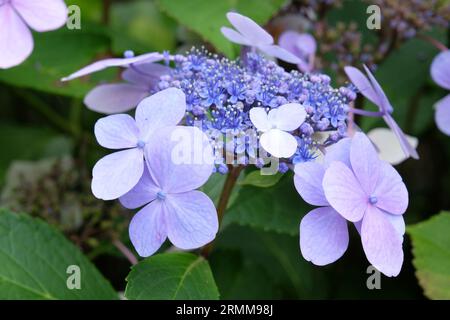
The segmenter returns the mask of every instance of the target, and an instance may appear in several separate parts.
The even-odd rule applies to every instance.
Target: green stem
[[[82,121],[81,123],[82,116],[83,106],[80,100],[76,99],[74,99],[71,105],[71,107],[69,117],[69,121],[78,139],[81,135],[82,131]]]
[[[78,110],[72,110],[70,117],[71,122],[64,117],[59,114],[54,110],[44,101],[36,95],[31,92],[27,91],[21,91],[16,93],[22,99],[32,108],[39,113],[48,120],[50,124],[56,128],[61,131],[69,134],[75,138],[79,138],[82,134],[81,129],[81,118],[82,106],[78,101],[78,105],[72,106]],[[95,140],[92,135],[86,135],[85,139],[88,144],[92,145],[96,145]],[[76,126],[72,120],[77,122]]]
[[[67,133],[74,135],[75,131],[73,127],[67,123],[67,121],[64,117],[60,115],[47,105],[48,104],[36,95],[27,91],[21,91],[18,95],[24,100],[26,101],[28,105],[38,112],[48,120],[54,126],[60,130]]]

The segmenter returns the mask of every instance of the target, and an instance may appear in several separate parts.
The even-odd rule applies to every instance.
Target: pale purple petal
[[[307,261],[311,261],[313,264],[321,266],[329,264],[339,259],[345,252],[348,246],[349,238],[347,224],[346,220],[330,207],[325,207],[312,210],[308,214],[304,216],[300,224],[300,247],[302,255]]]
[[[442,52],[435,57],[432,63],[431,68],[431,75],[433,80],[440,86],[446,89],[450,90],[450,50]]]
[[[299,34],[297,40],[295,44],[296,48],[306,55],[308,56],[313,55],[314,55],[317,49],[317,44],[315,39],[312,35],[308,34]]]
[[[313,69],[313,65],[302,60],[301,60],[297,63],[297,67],[301,72],[306,73],[310,73]]]
[[[254,46],[263,45],[269,45],[273,43],[273,40],[272,36],[255,22],[249,18],[245,16],[232,12],[227,13],[227,17],[230,22],[237,30],[240,33]]]
[[[141,257],[147,257],[153,254],[157,251],[167,238],[167,228],[165,219],[166,211],[165,205],[162,201],[156,200],[146,206],[137,213],[130,222],[129,231],[130,240],[138,253]]]
[[[328,206],[329,204],[325,197],[322,185],[323,175],[324,177],[325,170],[323,165],[315,162],[304,162],[296,165],[294,171],[295,171],[294,182],[296,189],[304,201],[312,205],[319,206]]]
[[[382,212],[390,222],[396,230],[398,234],[402,241],[403,243],[403,236],[406,230],[406,226],[402,215],[393,215],[382,211]],[[354,221],[354,225],[360,235],[361,235],[361,229],[363,218],[362,220],[355,222]]]
[[[93,73],[100,71],[109,67],[126,67],[132,64],[141,63],[148,63],[160,61],[164,59],[163,55],[157,52],[153,52],[130,58],[112,58],[98,61],[91,64],[60,80],[67,81]]]
[[[323,184],[324,193],[330,205],[346,219],[352,222],[355,222],[361,220],[368,206],[368,197],[363,191],[358,181],[351,170],[346,165],[337,161],[332,163],[326,171],[323,180]]]
[[[281,34],[278,42],[279,46],[283,48],[300,57],[300,58],[305,56],[314,55],[317,48],[317,44],[313,36],[309,34],[301,34],[294,31],[286,31]]]
[[[297,64],[301,62],[301,59],[296,56],[285,49],[279,46],[275,45],[261,45],[257,47],[263,52],[270,56],[272,56],[284,61],[294,64]]]
[[[157,129],[168,126],[175,126],[181,121],[185,114],[186,110],[186,98],[184,93],[180,89],[174,88],[170,88],[158,92],[148,97],[141,101],[136,109],[136,114],[135,116],[137,124],[141,132],[141,138],[143,141],[147,141],[152,133]]]
[[[383,114],[388,114],[392,113],[393,109],[384,91],[369,69],[366,65],[363,65],[364,68],[371,83],[373,88],[377,95],[379,103],[377,104],[381,112],[385,113]]]
[[[141,178],[137,184],[130,191],[124,195],[120,197],[120,203],[125,207],[129,209],[135,209],[147,204],[156,199],[157,195],[161,190],[156,184],[149,173],[147,168],[144,168],[144,172]]]
[[[327,167],[334,161],[339,161],[345,164],[349,168],[351,168],[350,157],[351,138],[345,138],[332,145],[326,148],[326,153],[324,159],[324,166]]]
[[[366,195],[371,196],[376,186],[380,172],[380,166],[381,162],[373,145],[366,135],[358,132],[353,136],[350,151],[350,159],[353,171]]]
[[[125,112],[134,108],[149,94],[148,90],[146,88],[137,86],[132,84],[122,83],[118,84],[106,84],[97,86],[88,93],[84,99],[84,102],[88,108],[99,113],[110,114]]]
[[[171,73],[171,68],[167,66],[157,63],[141,63],[128,68],[122,73],[122,79],[128,82],[142,86],[146,88],[150,88],[155,85],[160,81],[160,77],[167,74]]]
[[[222,27],[221,30],[222,34],[230,41],[241,45],[251,46],[251,43],[243,36],[238,32],[233,29],[226,27]]]
[[[372,265],[378,270],[387,276],[397,276],[401,270],[403,259],[402,241],[396,229],[386,216],[385,214],[375,207],[369,206],[363,220],[361,230],[361,236],[363,248],[367,258]]]
[[[39,32],[43,32],[57,29],[61,27],[66,23],[68,11],[66,6],[63,0],[40,0],[36,1],[24,0],[11,0],[12,5],[29,26],[33,29]]]
[[[132,149],[126,150],[113,153],[104,157],[97,162],[93,169],[92,191],[95,197],[105,200],[112,200],[120,197],[129,191],[139,182],[144,170],[144,162],[142,149],[134,148]]]
[[[362,219],[353,223],[356,229],[361,236],[361,229],[362,223]]]
[[[446,97],[439,101],[438,102],[435,107],[436,109],[435,116],[435,120],[438,128],[445,134],[450,136],[450,95],[447,95]]]
[[[408,138],[403,132],[396,122],[389,113],[387,115],[383,117],[383,118],[387,124],[397,137],[402,149],[407,157],[411,157],[415,159],[419,159],[419,156],[416,150],[411,144],[408,139]]]
[[[100,119],[96,122],[94,129],[95,135],[99,144],[105,148],[114,149],[118,149],[133,148],[137,146],[138,141],[139,131],[133,118],[126,114],[119,114],[115,115],[111,115]]]
[[[278,40],[278,45],[283,48],[296,55],[298,55],[299,54],[297,44],[298,39],[300,34],[294,31],[286,31],[281,34]]]
[[[354,67],[348,66],[344,68],[345,72],[351,81],[357,88],[361,93],[363,95],[373,103],[378,106],[381,104],[377,93],[368,79],[360,70]]]
[[[9,4],[5,4],[0,7],[0,68],[4,69],[13,67],[23,62],[31,53],[33,49],[33,40],[31,32],[23,21]]]
[[[279,41],[279,46],[283,48],[292,53],[299,58],[299,62],[297,62],[298,69],[303,72],[311,72],[314,67],[315,52],[317,48],[317,44],[313,36],[309,34],[300,34],[296,32],[292,31],[286,31],[280,36]]]
[[[167,214],[166,218],[168,231],[168,236],[171,242],[177,247],[185,250],[197,248],[205,245],[214,239],[218,230],[218,222],[217,213],[214,205],[210,198],[202,192],[198,191],[190,191],[185,193],[173,194],[169,194],[165,200],[167,210]]]
[[[391,214],[398,215],[403,214],[406,210],[408,206],[408,192],[405,185],[397,171],[388,163],[383,161],[380,167],[380,175],[375,189],[373,194],[377,199],[375,206]]]
[[[391,223],[395,229],[402,243],[403,243],[404,239],[404,235],[406,231],[406,227],[404,219],[402,215],[392,215],[384,212],[385,215]]]
[[[151,137],[147,144],[145,151],[146,158],[149,171],[155,182],[167,193],[180,193],[196,189],[203,185],[208,179],[213,172],[214,162],[213,150],[205,133],[195,127],[190,127],[181,126],[177,127],[168,127],[157,130]]]

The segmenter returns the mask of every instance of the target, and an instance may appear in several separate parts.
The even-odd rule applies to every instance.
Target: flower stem
[[[102,23],[105,25],[109,25],[110,19],[110,18],[111,0],[103,0],[102,13]]]
[[[242,170],[243,170],[244,166],[240,166],[234,167],[232,165],[228,165],[229,171],[221,193],[217,207],[218,220],[220,225],[227,208],[233,189],[239,177]],[[207,257],[211,251],[214,245],[214,241],[204,246],[201,252],[201,256]]]
[[[137,258],[134,255],[120,240],[116,239],[111,243],[127,258],[127,259],[132,265],[136,265],[138,262]]]
[[[423,40],[431,44],[439,50],[442,51],[447,51],[448,49],[445,45],[436,39],[425,34],[419,34],[418,37]]]
[[[382,112],[375,112],[359,109],[354,108],[350,110],[350,112],[356,114],[369,117],[380,117],[384,116],[384,113]]]

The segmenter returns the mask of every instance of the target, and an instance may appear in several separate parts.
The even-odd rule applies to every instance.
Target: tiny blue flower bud
[[[133,58],[135,55],[133,51],[131,50],[126,50],[124,53],[124,57],[127,58]]]

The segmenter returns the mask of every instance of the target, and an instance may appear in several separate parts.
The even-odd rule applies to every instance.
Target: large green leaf
[[[188,253],[166,253],[156,255],[146,259],[133,267],[127,278],[128,283],[126,288],[125,295],[128,299],[171,299],[175,300],[182,299],[209,299],[211,300],[219,298],[219,293],[207,261],[201,257]]]
[[[52,32],[40,33],[34,34],[35,46],[33,53],[25,62],[18,66],[7,70],[0,70],[0,82],[4,82],[14,86],[30,88],[41,91],[81,98],[92,88],[95,82],[89,83],[85,81],[76,81],[65,83],[60,82],[61,78],[77,70],[95,60],[99,54],[106,52],[109,45],[109,39],[101,32],[88,32],[88,27],[88,23],[82,25],[82,30],[70,30],[62,29]]]
[[[157,0],[157,2],[164,11],[175,19],[181,24],[198,33],[207,41],[211,43],[221,52],[230,57],[234,56],[233,45],[221,34],[220,29],[223,26],[230,26],[226,18],[226,13],[230,11],[236,11],[251,18],[260,24],[266,23],[281,7],[285,2],[285,0],[223,0],[219,1],[203,0]]]
[[[223,222],[225,226],[231,223],[253,227],[261,229],[294,235],[298,234],[300,220],[310,209],[302,200],[295,190],[293,183],[292,175],[287,174],[278,184],[272,187],[264,189],[252,186],[243,186],[233,204],[229,208],[224,218]]]
[[[79,250],[54,228],[42,221],[23,214],[16,214],[0,209],[0,299],[114,299],[118,296],[109,283]],[[67,272],[69,266],[78,266],[80,271],[80,289],[69,289],[67,285],[70,276]]]
[[[413,263],[417,270],[416,274],[423,289],[426,296],[433,299],[450,299],[450,212],[443,212],[428,220],[409,227],[407,230],[412,239],[414,257]]]

